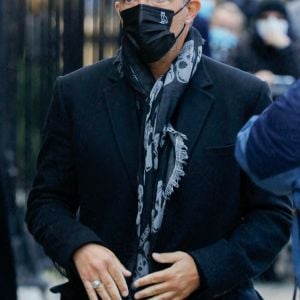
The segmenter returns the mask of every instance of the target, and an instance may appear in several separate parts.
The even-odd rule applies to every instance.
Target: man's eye
[[[124,4],[131,4],[135,2],[135,0],[121,0],[120,2]]]

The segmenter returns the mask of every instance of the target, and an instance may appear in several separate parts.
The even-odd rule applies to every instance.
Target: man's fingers
[[[131,272],[125,268],[112,251],[102,246],[95,244],[88,244],[79,248],[73,256],[76,267],[83,282],[85,281],[85,287],[89,296],[90,300],[98,299],[97,294],[104,300],[117,300],[121,299],[121,294],[127,297],[128,293],[128,289],[125,278],[131,276]],[[91,282],[97,278],[103,283],[97,288],[96,292],[93,288]]]
[[[156,284],[148,287],[140,291],[135,294],[135,299],[142,299],[151,297],[155,296],[168,292],[170,289],[168,284],[166,283],[162,283],[160,284]]]
[[[128,295],[128,289],[126,281],[123,274],[120,269],[112,267],[109,271],[111,276],[115,282],[119,290],[123,297],[127,297]]]
[[[112,299],[108,293],[104,285],[105,284],[102,284],[97,288],[96,289],[97,294],[101,297],[102,300],[110,300]]]
[[[150,274],[141,278],[136,281],[135,281],[134,285],[137,289],[138,288],[149,285],[160,283],[168,280],[170,276],[170,268],[168,268],[151,274]]]
[[[83,281],[83,284],[87,293],[89,300],[98,300],[98,298],[96,292],[92,286],[92,284],[88,281]]]
[[[122,299],[121,298],[119,290],[115,282],[109,273],[104,273],[106,274],[102,274],[101,277],[102,284],[99,288],[100,290],[104,287],[108,294],[110,298],[107,299],[118,300]],[[98,293],[98,288],[97,291]]]
[[[153,253],[152,255],[153,259],[160,263],[171,263],[169,264],[175,263],[182,258],[183,253],[178,251],[179,252],[163,253]]]
[[[118,260],[118,263],[121,271],[125,277],[129,277],[133,274],[127,269],[126,269],[124,265]]]

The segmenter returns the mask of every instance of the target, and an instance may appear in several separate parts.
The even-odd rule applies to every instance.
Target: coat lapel
[[[137,117],[135,101],[135,95],[131,88],[129,88],[125,80],[120,79],[116,73],[112,73],[109,78],[116,82],[107,87],[104,92],[107,106],[112,125],[114,136],[118,146],[125,166],[131,182],[136,190],[137,181],[139,128]],[[176,129],[186,135],[188,139],[187,143],[190,155],[196,141],[204,126],[208,115],[213,103],[214,98],[207,88],[213,84],[208,74],[202,61],[192,80],[190,85],[184,95],[179,107],[175,125]]]
[[[186,135],[188,139],[187,144],[189,153],[191,154],[193,147],[205,124],[208,115],[213,105],[214,100],[214,96],[210,93],[208,87],[213,84],[208,74],[202,60],[200,65],[192,80],[190,85],[184,95],[178,111],[178,116],[176,122],[176,129],[180,132]]]
[[[114,136],[118,146],[125,166],[131,182],[136,191],[137,185],[138,154],[138,147],[139,131],[135,100],[135,94],[128,86],[125,80],[119,79],[116,83],[108,87],[104,92],[107,106],[112,125]]]

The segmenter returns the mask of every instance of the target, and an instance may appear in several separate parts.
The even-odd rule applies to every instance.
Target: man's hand
[[[135,299],[142,299],[146,298],[150,300],[180,300],[185,299],[200,286],[200,280],[196,265],[193,259],[189,254],[182,252],[172,252],[174,253],[153,254],[153,259],[160,263],[172,264],[172,266],[162,271],[156,272],[139,279],[134,284],[136,288],[137,288],[146,287],[135,294]]]
[[[128,289],[125,278],[131,276],[131,274],[121,263],[118,259],[109,249],[97,244],[88,244],[79,248],[75,253],[73,257],[74,262],[87,293],[90,300],[98,300],[97,294],[100,296],[102,300],[121,300],[121,295],[126,298],[128,295]],[[92,282],[98,280],[102,283],[95,290],[92,286]]]

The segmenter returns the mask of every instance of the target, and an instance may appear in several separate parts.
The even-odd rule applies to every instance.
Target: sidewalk
[[[293,283],[284,283],[282,284],[256,284],[257,289],[265,300],[287,300],[292,299],[293,291]],[[51,293],[50,292],[45,295],[45,297],[35,288],[22,288],[22,287],[18,289],[19,300],[59,300],[59,296]]]
[[[263,299],[268,300],[292,300],[293,293],[294,289],[294,287],[293,283],[274,283],[272,284],[255,284],[256,288],[263,298]]]

